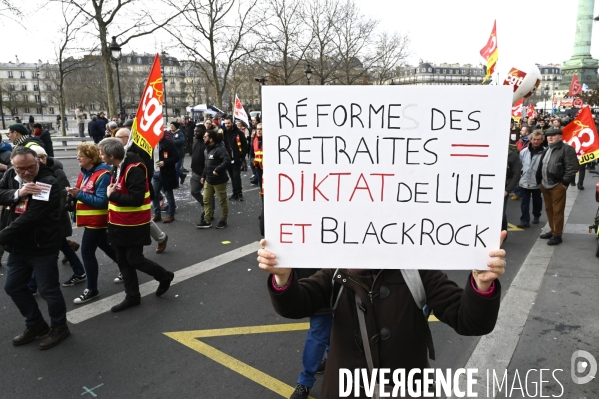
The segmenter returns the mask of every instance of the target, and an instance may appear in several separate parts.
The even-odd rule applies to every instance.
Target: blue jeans
[[[529,189],[521,188],[521,194],[522,198],[521,207],[521,216],[520,221],[524,223],[530,223],[530,200],[532,196],[533,209],[532,212],[534,217],[538,218],[541,216],[543,199],[542,201],[541,189]]]
[[[160,192],[163,186],[160,174],[159,172],[155,172],[152,181],[152,185],[155,193],[154,198],[152,201],[155,216],[161,216],[160,203],[161,197]],[[168,202],[168,207],[167,212],[169,217],[174,217],[175,213],[175,209],[176,205],[173,190],[164,190],[165,195]]]
[[[72,247],[71,247],[66,238],[63,238],[60,250],[64,255],[67,259],[73,271],[73,274],[79,276],[85,274],[85,270],[83,265],[81,261]],[[35,274],[35,271],[34,271],[28,284],[28,287],[33,290],[37,290],[37,286]]]
[[[115,248],[108,243],[107,229],[95,229],[86,227],[82,236],[81,251],[86,273],[87,273],[87,288],[91,290],[97,290],[97,285],[99,270],[98,262],[95,254],[98,247],[111,259],[116,263],[117,261]]]
[[[183,175],[187,176],[186,175],[186,174],[180,171],[183,165],[185,154],[185,152],[181,153],[183,154],[178,154],[179,156],[179,161],[175,164],[176,172],[177,179],[181,179],[179,178]]]
[[[26,320],[26,327],[31,328],[44,320],[37,303],[27,286],[33,272],[35,272],[40,295],[47,303],[52,327],[66,325],[66,304],[60,288],[58,267],[57,263],[58,253],[47,256],[30,258],[20,256],[9,253],[7,261],[7,273],[4,288]]]
[[[304,368],[299,377],[297,383],[307,387],[312,388],[316,380],[315,376],[316,372],[325,353],[329,349],[330,334],[333,322],[333,316],[330,314],[326,315],[317,315],[310,317],[310,327],[308,331],[303,351],[302,363]]]

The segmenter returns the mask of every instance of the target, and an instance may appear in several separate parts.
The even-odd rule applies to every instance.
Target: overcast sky
[[[496,18],[499,55],[497,69],[502,79],[512,66],[526,71],[533,63],[562,63],[572,56],[576,24],[578,0],[503,0],[491,2],[476,0],[356,0],[365,13],[379,19],[383,29],[409,34],[411,39],[412,63],[417,64],[420,59],[435,63],[478,63],[484,61],[478,52],[486,43]],[[52,41],[56,40],[57,24],[61,16],[59,9],[48,9],[34,14],[25,4],[33,4],[38,0],[21,0],[24,17],[22,22],[26,30],[3,17],[2,25],[14,40],[5,41],[4,50],[0,58],[1,62],[15,61],[15,53],[21,62],[53,61],[55,57]],[[159,32],[150,37],[137,39],[123,50],[152,53],[160,50],[160,46],[169,40],[167,33]],[[599,58],[599,26],[594,26],[592,56]],[[176,50],[170,49],[169,54],[182,59],[183,54],[177,54]]]

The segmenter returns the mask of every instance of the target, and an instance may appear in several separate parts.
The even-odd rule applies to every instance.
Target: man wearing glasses
[[[48,349],[57,345],[71,334],[66,322],[66,306],[60,287],[57,260],[62,238],[60,229],[55,228],[60,224],[60,194],[57,180],[50,168],[38,162],[36,153],[31,149],[24,146],[16,146],[11,155],[13,168],[8,170],[0,183],[0,204],[4,206],[0,235],[0,243],[9,254],[7,264],[7,273],[4,289],[11,298],[25,319],[26,327],[23,333],[13,338],[13,345],[18,346],[32,342],[39,337],[47,335],[39,344],[40,349]],[[40,311],[37,302],[26,286],[35,270],[40,295],[48,304],[48,310],[51,322],[50,328]]]
[[[9,126],[6,135],[13,145],[14,146],[20,146],[29,147],[33,145],[38,145],[46,150],[44,143],[37,137],[30,137],[29,132],[25,126],[18,123],[16,123]]]

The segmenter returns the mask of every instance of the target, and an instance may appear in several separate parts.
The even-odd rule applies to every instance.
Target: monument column
[[[574,49],[574,53],[570,60],[566,61],[562,68],[562,81],[559,86],[559,90],[569,90],[572,80],[574,74],[576,74],[581,84],[585,84],[591,89],[595,87],[598,81],[597,74],[597,70],[599,67],[599,60],[593,59],[590,53],[591,45],[591,40],[593,24],[594,0],[579,0]]]

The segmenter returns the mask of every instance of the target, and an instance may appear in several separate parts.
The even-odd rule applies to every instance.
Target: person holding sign
[[[60,226],[61,202],[58,182],[51,169],[37,160],[37,155],[32,149],[22,146],[16,146],[11,155],[13,167],[6,172],[0,182],[0,202],[4,207],[0,237],[0,243],[9,254],[7,262],[8,269],[4,289],[11,298],[25,319],[26,327],[23,333],[13,338],[13,345],[18,346],[32,342],[38,337],[49,334],[39,345],[40,349],[48,349],[57,345],[70,335],[66,317],[66,304],[60,288],[57,260],[62,238]],[[40,295],[48,304],[51,326],[49,327],[40,311],[37,303],[27,285],[34,271]]]
[[[295,319],[311,316],[320,309],[334,304],[335,310],[330,343],[330,349],[320,397],[334,398],[339,397],[339,369],[366,369],[368,365],[363,342],[368,342],[375,368],[405,369],[406,376],[411,369],[425,369],[428,365],[426,348],[433,359],[432,337],[428,325],[424,320],[422,312],[417,306],[400,269],[323,269],[308,278],[299,279],[296,270],[278,266],[277,255],[265,249],[266,240],[262,240],[258,256],[259,267],[269,273],[267,285],[274,309],[281,316]],[[418,271],[426,294],[427,305],[439,320],[449,325],[461,335],[482,335],[490,333],[494,329],[500,305],[501,287],[498,279],[505,271],[505,250],[499,249],[490,252],[487,264],[471,273],[463,289],[449,279],[443,271],[423,270]],[[361,330],[356,317],[359,305],[364,313],[367,337],[357,337],[356,332]],[[506,230],[501,233],[501,241],[505,240]]]
[[[537,184],[541,184],[541,190],[545,202],[548,221],[551,230],[540,235],[541,239],[548,239],[547,245],[558,245],[562,243],[562,235],[564,223],[564,213],[566,202],[566,191],[571,183],[575,181],[575,177],[579,166],[575,149],[562,141],[562,129],[549,129],[545,134],[549,145],[544,151],[541,157],[536,175]]]

